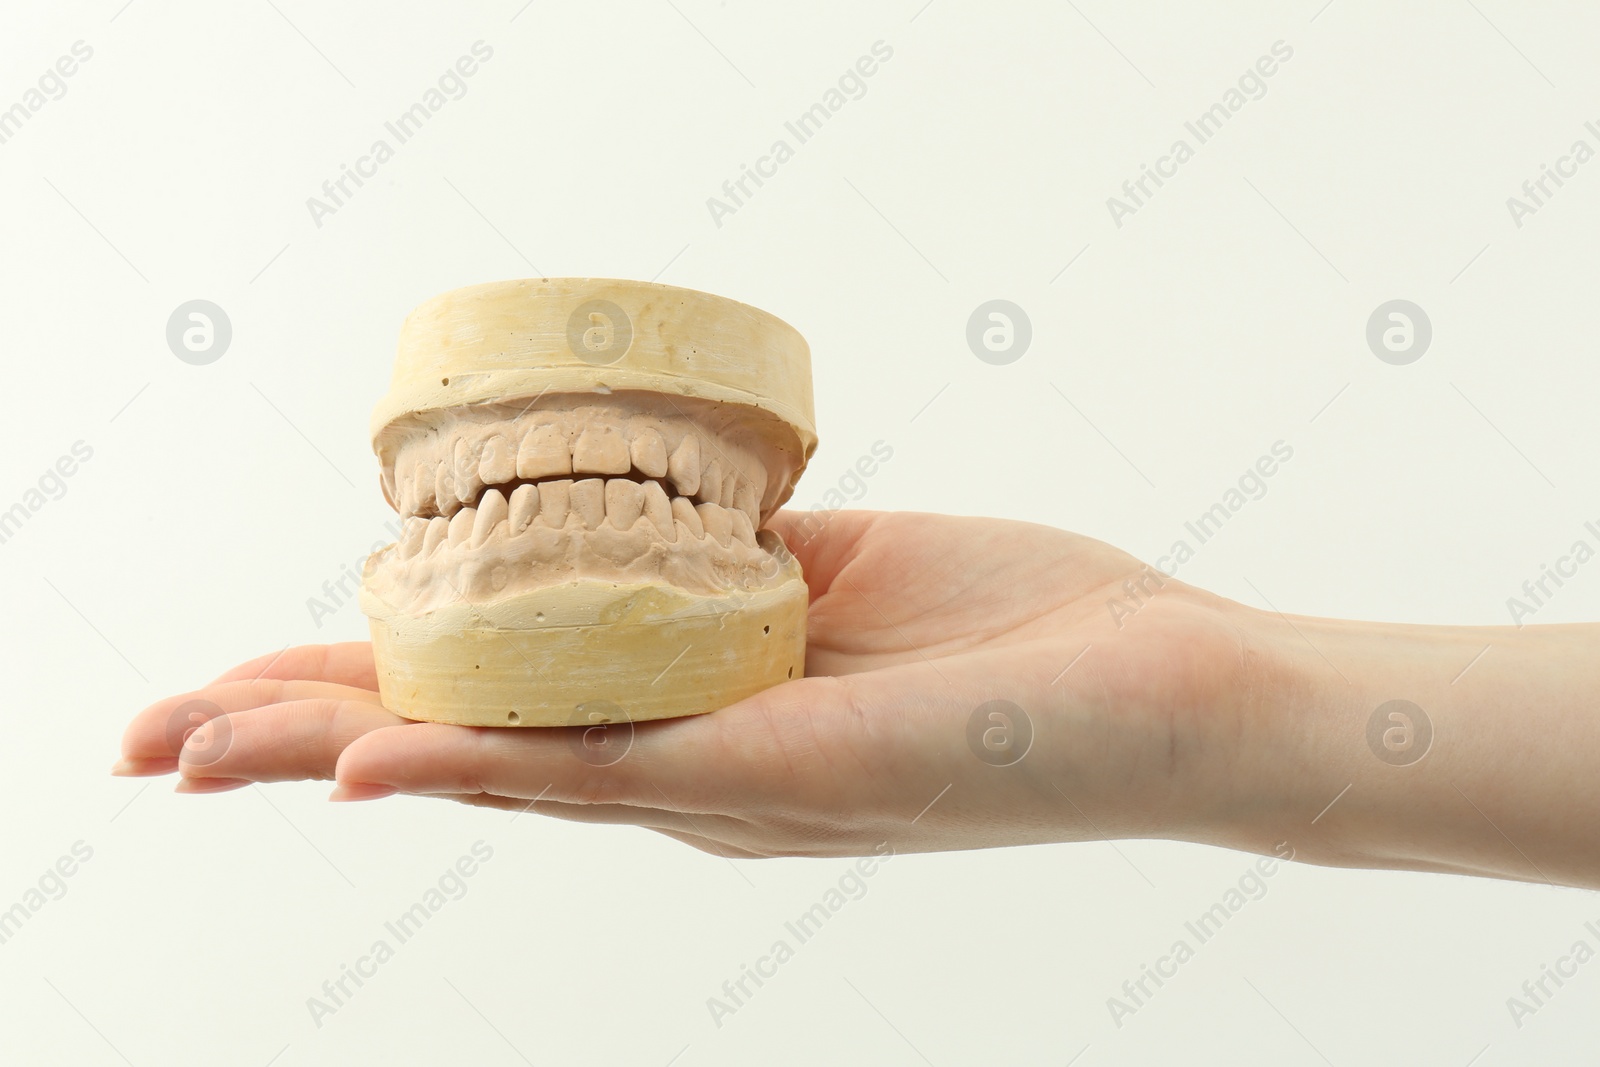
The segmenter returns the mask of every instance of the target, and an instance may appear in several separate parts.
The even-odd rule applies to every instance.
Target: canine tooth
[[[697,511],[687,498],[679,496],[671,499],[670,508],[673,518],[684,525],[696,539],[704,536],[704,526]]]
[[[478,457],[465,439],[457,439],[454,446],[454,480],[456,496],[462,504],[469,504],[475,499],[483,484],[479,477],[478,468]]]
[[[563,474],[571,474],[573,469],[565,436],[559,428],[551,423],[534,429],[522,441],[516,460],[516,473],[518,477],[532,479]]]
[[[698,440],[692,432],[684,436],[670,457],[668,463],[668,474],[679,495],[686,497],[691,496],[698,490],[701,470],[700,463],[700,452]]]
[[[727,510],[714,503],[704,502],[697,505],[695,509],[704,526],[706,533],[724,547],[730,546],[732,535],[732,521]]]
[[[608,426],[597,425],[584,428],[572,447],[572,468],[575,473],[618,474],[628,474],[631,464],[627,442],[618,431]]]
[[[748,516],[744,511],[737,509],[724,509],[724,514],[728,515],[731,520],[733,537],[746,544],[752,546],[756,544],[754,528]]]
[[[733,504],[734,508],[745,515],[750,520],[753,529],[755,523],[759,522],[759,502],[754,485],[744,481],[737,489],[734,495]]]
[[[492,488],[486,491],[477,509],[477,516],[474,524],[470,543],[472,547],[480,546],[488,539],[497,524],[507,519],[509,512],[507,499],[499,489]]]
[[[429,524],[423,519],[411,517],[404,524],[397,551],[399,557],[403,559],[414,556],[422,544],[424,535]]]
[[[572,511],[577,515],[585,528],[592,530],[598,528],[605,519],[605,483],[603,479],[594,478],[575,481],[572,485],[570,497]]]
[[[574,483],[570,480],[565,479],[543,483],[539,487],[539,501],[540,509],[538,517],[539,524],[557,528],[564,526],[569,513],[571,489]]]
[[[448,535],[448,543],[450,547],[455,547],[467,541],[471,533],[476,520],[476,509],[472,507],[465,507],[455,513],[449,521]]]
[[[435,516],[427,522],[420,553],[423,557],[431,554],[440,544],[446,540],[450,525],[450,521],[442,516]]]
[[[707,460],[701,473],[700,484],[695,494],[707,502],[720,504],[723,475],[722,465],[718,459],[714,457]]]
[[[493,434],[484,443],[479,466],[479,470],[483,484],[503,484],[513,481],[516,476],[516,467],[515,456],[506,438],[500,434]]]
[[[539,506],[539,497],[537,487],[531,484],[524,484],[517,487],[512,493],[509,499],[509,531],[512,536],[519,534],[529,526],[538,514]]]
[[[605,482],[605,503],[606,517],[609,524],[620,530],[629,530],[641,518],[644,502],[644,490],[640,484],[625,478],[615,478]]]
[[[656,526],[664,539],[670,542],[675,541],[675,530],[670,502],[664,490],[658,482],[650,481],[643,485],[643,514]]]
[[[668,460],[664,440],[659,432],[653,428],[645,427],[633,438],[631,445],[632,464],[648,477],[653,478],[665,477],[668,472]]]

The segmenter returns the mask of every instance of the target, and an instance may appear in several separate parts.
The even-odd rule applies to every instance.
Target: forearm
[[[1435,627],[1346,622],[1253,612],[1242,626],[1268,666],[1254,717],[1269,743],[1253,747],[1246,778],[1258,786],[1240,793],[1236,822],[1226,835],[1240,846],[1267,853],[1286,840],[1301,860],[1328,865],[1445,871],[1600,888],[1600,626]]]

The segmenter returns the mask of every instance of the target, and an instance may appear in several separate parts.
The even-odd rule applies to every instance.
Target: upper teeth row
[[[408,440],[396,459],[394,478],[395,504],[404,515],[452,515],[462,507],[476,502],[484,486],[575,475],[626,475],[635,470],[648,478],[665,479],[678,494],[759,516],[765,476],[735,445],[711,440],[692,428],[685,429],[672,447],[659,428],[624,419],[621,426],[567,419],[551,421],[529,419],[485,425],[471,424],[456,427],[454,433],[435,432]]]

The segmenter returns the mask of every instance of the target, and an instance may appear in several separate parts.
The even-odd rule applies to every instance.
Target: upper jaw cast
[[[712,426],[684,409],[698,407],[681,399],[617,394],[602,404],[586,398],[541,397],[537,407],[519,408],[514,402],[447,409],[418,415],[384,468],[385,484],[402,516],[450,517],[464,507],[476,506],[489,486],[508,495],[523,483],[589,476],[658,483],[666,496],[741,511],[755,529],[760,525],[768,505],[769,472],[758,440],[740,430],[734,419]]]

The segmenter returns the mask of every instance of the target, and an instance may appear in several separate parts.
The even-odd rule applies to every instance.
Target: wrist
[[[1591,695],[1600,681],[1594,662],[1594,627],[1486,627],[1412,626],[1286,616],[1246,608],[1239,622],[1259,649],[1258,700],[1248,711],[1264,743],[1246,749],[1257,753],[1225,831],[1234,847],[1269,853],[1286,841],[1298,859],[1325,865],[1456,872],[1571,885],[1596,884],[1597,792],[1582,754],[1600,741]]]

